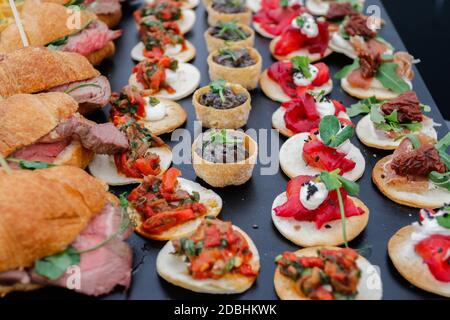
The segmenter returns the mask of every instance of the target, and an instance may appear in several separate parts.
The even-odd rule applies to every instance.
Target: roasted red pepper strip
[[[433,235],[419,242],[415,247],[415,251],[421,256],[423,260],[427,265],[430,271],[437,280],[444,282],[450,282],[450,259],[449,255],[450,249],[450,236],[438,235]]]

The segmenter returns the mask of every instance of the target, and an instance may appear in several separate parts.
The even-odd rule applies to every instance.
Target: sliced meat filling
[[[75,288],[75,291],[88,295],[97,296],[109,293],[117,286],[121,286],[128,288],[131,282],[132,254],[132,249],[125,241],[131,233],[131,229],[129,227],[125,232],[115,237],[106,244],[92,251],[86,252],[81,254],[79,265],[81,278],[79,287]],[[72,246],[79,251],[92,249],[113,235],[119,230],[121,222],[121,217],[120,209],[110,204],[106,204],[101,213],[91,220],[87,228],[77,237]],[[0,273],[0,286],[8,286],[20,283],[29,283],[67,287],[70,282],[70,275],[66,274],[54,281],[39,275],[31,268],[27,270],[13,270]]]
[[[64,92],[68,94],[73,98],[80,104],[84,103],[98,105],[102,107],[106,105],[109,101],[111,94],[111,89],[110,84],[107,78],[103,76],[100,76],[82,81],[78,81],[67,84],[61,85],[48,90],[52,92]]]
[[[87,8],[96,14],[111,14],[121,10],[120,0],[84,0],[83,5],[87,6]]]
[[[66,43],[58,47],[57,49],[62,51],[75,52],[80,54],[86,56],[105,47],[108,42],[116,39],[121,36],[122,32],[121,30],[110,30],[107,25],[103,22],[99,20],[96,20],[92,22],[85,28],[82,31],[68,37]]]

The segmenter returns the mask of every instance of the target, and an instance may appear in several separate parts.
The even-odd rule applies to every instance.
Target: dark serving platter
[[[273,286],[273,278],[275,267],[274,258],[284,251],[299,249],[279,234],[273,225],[270,214],[273,199],[285,189],[288,178],[280,171],[274,175],[260,175],[260,169],[269,165],[258,162],[252,179],[243,186],[214,189],[223,199],[223,209],[219,217],[224,220],[229,220],[247,232],[257,246],[261,259],[261,272],[254,286],[243,294],[227,296],[219,296],[194,293],[172,285],[159,278],[155,269],[156,256],[165,243],[146,240],[134,234],[129,240],[134,249],[133,281],[131,287],[125,292],[118,289],[111,294],[101,298],[115,300],[134,299],[277,299]],[[439,297],[416,288],[403,279],[393,266],[387,254],[387,241],[400,228],[416,220],[418,210],[399,205],[389,200],[380,193],[371,181],[371,171],[377,160],[388,154],[362,145],[355,136],[353,143],[361,149],[366,159],[366,170],[359,182],[361,189],[360,197],[370,209],[370,219],[368,227],[358,238],[351,242],[350,246],[357,249],[380,270],[383,284],[383,299],[435,299]],[[110,60],[104,62],[100,69],[110,80],[113,90],[117,91],[127,84],[129,75],[134,64],[130,56],[131,49],[139,41],[131,13],[140,6],[139,2],[124,3],[124,17],[119,27],[123,30],[123,35],[116,43],[116,55]],[[208,71],[206,63],[207,53],[203,35],[207,27],[205,9],[201,4],[196,10],[197,19],[194,29],[185,36],[197,48],[197,55],[193,63],[201,71],[202,77],[201,86],[205,85],[209,82]],[[252,93],[252,111],[246,129],[271,129],[271,115],[279,105],[269,99],[257,88]],[[6,299],[91,299],[82,295],[59,288],[46,288],[34,292],[10,294]],[[440,139],[448,130],[444,121],[421,77],[417,72],[413,82],[414,88],[423,103],[429,104],[432,108],[430,115],[435,121],[444,125],[437,128]],[[365,5],[378,5],[386,24],[380,35],[400,50],[405,50],[404,46],[380,0],[368,0]],[[257,36],[255,46],[263,56],[263,68],[267,67],[275,61],[270,56],[268,39]],[[333,54],[324,60],[330,67],[333,74],[352,61],[341,54]],[[334,89],[331,96],[348,106],[357,101],[341,90],[339,83],[334,79]],[[191,96],[180,101],[188,113],[188,120],[185,126],[193,135],[195,115],[191,102]],[[183,177],[208,185],[197,178],[191,164],[177,165],[183,171]],[[107,108],[104,113],[98,112],[90,117],[99,122],[107,121]],[[131,190],[131,187],[112,188],[112,192],[118,193]],[[163,139],[172,146],[176,144],[169,135],[163,135]],[[270,151],[272,159],[278,161],[277,149]],[[286,139],[282,137],[275,137],[280,146]],[[265,138],[258,143],[268,142]]]

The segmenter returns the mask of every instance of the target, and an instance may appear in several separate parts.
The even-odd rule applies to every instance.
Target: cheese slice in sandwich
[[[124,240],[130,235],[127,218],[118,204],[118,199],[106,191],[105,185],[79,168],[64,166],[60,166],[36,171],[18,170],[8,174],[5,170],[0,170],[0,209],[2,213],[0,221],[0,247],[2,254],[0,258],[0,297],[12,291],[27,291],[46,286],[57,286],[72,289],[80,293],[95,296],[107,294],[117,286],[129,287],[131,281],[132,249]],[[64,270],[59,270],[50,262],[55,255],[63,255],[71,261]],[[82,274],[79,285],[73,289],[69,282],[70,271],[75,265]]]

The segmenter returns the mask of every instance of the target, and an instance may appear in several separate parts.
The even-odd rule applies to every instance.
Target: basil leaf
[[[300,72],[307,78],[311,78],[313,76],[312,75],[309,69],[310,61],[308,57],[306,56],[296,56],[292,58],[291,59],[293,66],[294,69]]]
[[[428,176],[428,177],[433,183],[442,188],[446,189],[450,191],[450,172],[443,173],[435,172],[437,171],[432,171]]]
[[[437,215],[436,219],[439,225],[445,228],[450,229],[450,214],[446,213],[444,215],[438,216]]]
[[[80,263],[80,254],[77,250],[70,246],[67,249],[60,253],[50,256],[44,258],[36,261],[34,268],[36,272],[40,275],[45,277],[51,280],[56,280],[62,276],[70,266],[77,265]]]
[[[320,179],[325,185],[327,189],[327,190],[331,191],[332,190],[336,190],[342,187],[342,184],[338,177],[340,171],[341,170],[337,169],[331,172],[327,171],[322,171],[320,174]]]
[[[348,65],[335,74],[334,78],[336,79],[340,79],[344,78],[352,71],[359,68],[360,67],[359,60],[360,59],[355,59],[351,65]]]
[[[379,68],[375,76],[375,78],[379,80],[384,87],[396,93],[403,93],[407,91],[412,90],[411,89],[407,82],[400,77],[397,73],[398,64],[393,62],[388,63],[383,63]]]
[[[338,176],[339,181],[341,182],[342,186],[346,191],[349,195],[354,196],[358,196],[359,194],[360,189],[359,185],[355,182],[348,180],[341,176]]]
[[[378,108],[371,108],[370,113],[370,120],[376,124],[380,124],[385,123],[385,119],[383,115],[379,112]]]
[[[338,118],[332,115],[327,115],[320,121],[319,128],[320,137],[323,142],[325,145],[329,145],[333,138],[335,138],[341,127],[340,123]]]
[[[332,141],[327,145],[333,148],[337,148],[347,140],[354,136],[354,129],[352,125],[347,125],[336,135],[334,139],[332,137]]]

